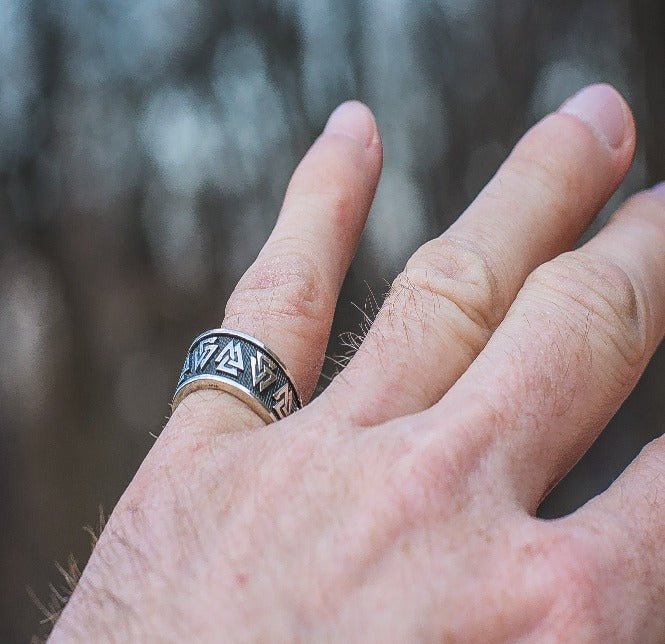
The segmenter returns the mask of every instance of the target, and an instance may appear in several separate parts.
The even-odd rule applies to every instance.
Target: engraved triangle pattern
[[[277,419],[281,419],[294,412],[294,405],[293,394],[287,382],[272,396],[276,402],[273,406],[273,411]]]
[[[261,393],[272,384],[276,382],[276,378],[275,369],[277,365],[261,351],[257,351],[257,355],[250,358],[253,384],[253,385],[258,386]]]
[[[294,385],[280,361],[274,354],[257,340],[239,332],[223,329],[215,329],[199,336],[191,346],[181,373],[174,398],[174,407],[191,391],[203,388],[223,390],[243,400],[267,421],[277,421],[300,409],[301,402]]]
[[[210,338],[203,341],[197,348],[194,354],[194,370],[201,370],[205,368],[217,351],[219,347],[216,338]]]
[[[238,372],[244,370],[244,364],[242,350],[239,342],[231,340],[224,348],[216,359],[216,370],[220,372],[235,376],[238,376]]]

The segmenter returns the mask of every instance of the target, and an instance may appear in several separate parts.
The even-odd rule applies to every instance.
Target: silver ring
[[[282,419],[300,409],[302,404],[293,381],[284,365],[275,354],[257,339],[240,332],[222,328],[217,328],[199,335],[190,346],[178,383],[172,404],[173,411],[189,393],[202,389],[213,389],[225,391],[243,401],[268,423]]]

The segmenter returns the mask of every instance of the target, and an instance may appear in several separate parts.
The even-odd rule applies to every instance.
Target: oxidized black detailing
[[[302,404],[293,382],[284,366],[274,353],[259,341],[242,333],[225,329],[215,329],[198,336],[189,349],[178,383],[173,402],[173,409],[192,391],[205,388],[221,389],[239,398],[248,404],[268,422],[282,419],[301,408]]]

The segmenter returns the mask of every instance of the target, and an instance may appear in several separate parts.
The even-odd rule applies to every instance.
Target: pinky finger
[[[617,626],[617,641],[661,642],[665,640],[665,435],[647,445],[626,470],[604,493],[592,500],[564,521],[572,526],[578,534],[582,534],[591,553],[589,569],[594,577],[595,587],[599,589],[599,599],[604,605],[620,604],[621,621]],[[601,598],[603,592],[610,592],[613,597]]]

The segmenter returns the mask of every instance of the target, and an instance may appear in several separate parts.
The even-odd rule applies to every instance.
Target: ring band
[[[199,335],[190,346],[178,383],[172,404],[173,411],[189,393],[202,389],[217,389],[231,394],[244,402],[267,423],[282,419],[300,409],[302,404],[293,381],[284,365],[274,353],[258,340],[241,332],[218,328]]]

